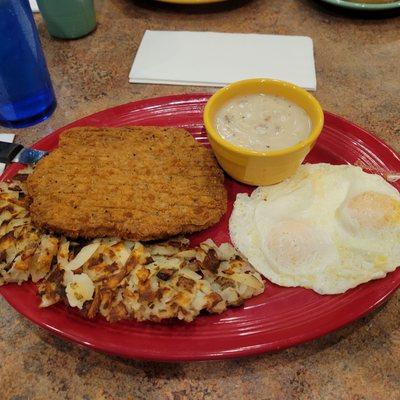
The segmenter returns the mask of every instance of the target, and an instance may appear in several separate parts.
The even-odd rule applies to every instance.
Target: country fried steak
[[[27,181],[31,217],[36,227],[49,229],[73,237],[93,238],[110,236],[139,241],[161,239],[180,234],[200,231],[216,223],[226,211],[227,198],[223,174],[210,150],[196,141],[190,133],[181,128],[144,127],[104,128],[90,127],[71,128],[61,134],[59,148],[40,161]]]
[[[189,322],[205,311],[209,313],[221,313],[231,306],[238,306],[245,300],[264,292],[264,284],[260,275],[227,242],[218,246],[210,239],[202,242],[199,246],[191,247],[188,239],[178,237],[162,242],[141,243],[113,238],[68,240],[65,236],[49,233],[34,227],[29,214],[25,183],[21,181],[0,182],[0,286],[15,282],[19,284],[29,280],[39,282],[40,307],[48,307],[59,302],[78,309],[84,317],[91,319],[99,315],[111,322],[127,319],[158,322],[167,319],[175,318]],[[24,175],[29,174],[30,170],[25,170]]]

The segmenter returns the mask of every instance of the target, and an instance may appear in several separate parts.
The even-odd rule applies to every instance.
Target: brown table
[[[143,85],[128,84],[128,74],[133,57],[145,29],[193,30],[308,35],[314,39],[318,85],[316,95],[325,109],[348,118],[375,133],[400,152],[400,89],[399,78],[400,30],[399,18],[367,19],[319,6],[316,0],[275,0],[229,1],[223,4],[197,7],[169,5],[143,0],[97,0],[96,5],[99,24],[97,30],[88,37],[73,41],[61,41],[50,38],[39,16],[36,17],[42,41],[58,99],[58,108],[48,121],[31,128],[15,131],[18,141],[27,144],[74,120],[103,109],[126,102],[165,94],[209,91],[203,88]],[[385,305],[367,317],[319,340],[278,353],[234,361],[170,364],[130,361],[97,353],[60,340],[36,327],[14,311],[4,300],[0,298],[0,399],[24,400],[29,399],[235,399],[400,399],[400,295],[396,294]]]

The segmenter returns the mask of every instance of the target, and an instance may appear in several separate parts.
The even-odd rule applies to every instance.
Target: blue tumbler
[[[28,0],[0,0],[0,125],[13,128],[20,128],[35,124],[49,117],[56,107],[56,102],[53,89],[39,39],[38,32]]]

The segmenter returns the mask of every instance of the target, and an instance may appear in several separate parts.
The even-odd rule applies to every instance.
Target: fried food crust
[[[27,182],[28,193],[31,201],[30,211],[33,222],[38,227],[60,232],[70,237],[82,237],[91,238],[111,236],[140,241],[163,239],[175,235],[200,231],[216,223],[226,211],[227,197],[223,174],[210,150],[196,141],[190,133],[181,128],[141,127],[107,128],[81,127],[71,129],[61,134],[59,148],[39,162]]]

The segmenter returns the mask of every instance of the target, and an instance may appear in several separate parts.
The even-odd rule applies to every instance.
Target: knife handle
[[[23,148],[24,147],[20,144],[15,143],[1,142],[0,140],[0,162],[5,163],[11,163],[14,158]]]

